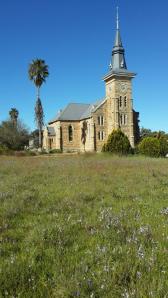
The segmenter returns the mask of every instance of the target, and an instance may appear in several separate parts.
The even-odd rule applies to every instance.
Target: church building
[[[132,90],[132,80],[136,75],[135,73],[128,70],[126,65],[125,52],[122,42],[120,33],[118,15],[117,16],[117,22],[116,35],[112,53],[112,60],[110,66],[109,72],[105,75],[103,79],[105,83],[105,97],[91,104],[79,103],[69,103],[63,110],[59,112],[55,118],[48,123],[43,132],[43,148],[47,150],[58,149],[64,152],[81,152],[86,151],[91,152],[95,151],[100,152],[109,135],[112,131],[120,128],[128,137],[128,138],[133,149],[139,137],[139,113],[134,111],[133,107]]]

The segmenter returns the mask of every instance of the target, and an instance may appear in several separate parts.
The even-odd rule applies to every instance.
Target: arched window
[[[122,97],[120,95],[119,100],[119,107],[122,107]]]
[[[127,104],[127,97],[125,95],[124,100],[124,105],[126,108]]]
[[[102,116],[98,116],[98,125],[104,125],[104,117]]]
[[[124,124],[123,123],[123,114],[121,114],[120,117],[120,125]]]
[[[73,141],[73,129],[72,125],[69,125],[68,130],[69,142]]]
[[[124,124],[127,125],[127,116],[128,115],[124,114]]]
[[[104,141],[105,136],[105,132],[103,131],[99,131],[98,134],[98,140],[102,141],[103,139]]]

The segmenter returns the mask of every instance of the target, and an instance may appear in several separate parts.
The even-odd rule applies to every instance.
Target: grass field
[[[95,155],[88,155],[40,157],[0,157],[0,297],[51,297],[62,298],[89,297],[93,298],[130,297],[140,298],[157,297],[168,297],[168,159],[153,159],[132,157],[122,158],[99,154]]]

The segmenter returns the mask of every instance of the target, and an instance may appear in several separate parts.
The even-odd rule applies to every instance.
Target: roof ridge
[[[84,105],[90,105],[90,103],[81,103],[77,102],[79,103],[71,102],[70,103],[69,102],[67,106],[71,104]]]

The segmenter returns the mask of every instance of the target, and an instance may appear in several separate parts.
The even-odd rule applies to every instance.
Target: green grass
[[[168,159],[152,159],[136,157],[121,158],[103,154],[91,155],[87,154],[80,156],[23,157],[0,157],[0,297],[26,297],[87,298],[133,297],[137,298],[160,297],[168,297]]]

